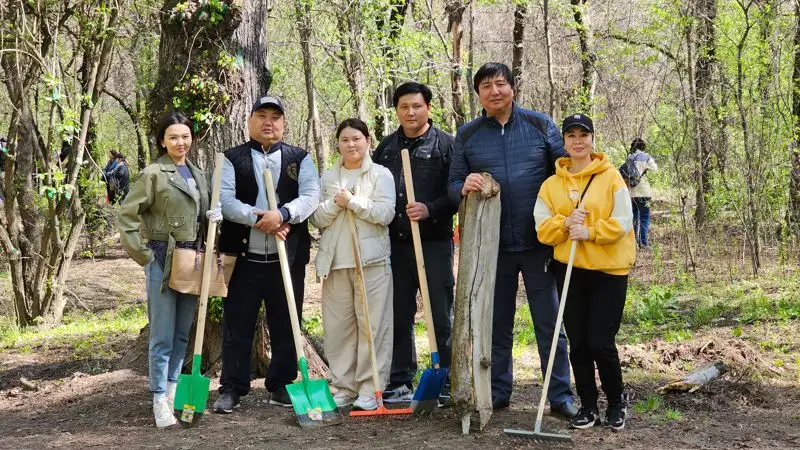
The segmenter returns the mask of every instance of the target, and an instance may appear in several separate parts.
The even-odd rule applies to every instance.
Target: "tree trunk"
[[[512,51],[512,75],[514,79],[515,87],[515,99],[518,104],[523,104],[524,100],[522,92],[522,88],[524,68],[524,43],[525,21],[527,17],[527,3],[523,2],[517,2],[514,11],[514,23],[512,35],[513,48]]]
[[[112,91],[106,90],[105,93],[117,102],[130,119],[133,125],[137,138],[137,164],[140,171],[149,163],[149,148],[147,132],[144,127],[140,118],[140,93],[138,89],[135,92],[134,105],[130,105],[123,99],[121,95]]]
[[[581,67],[581,89],[579,101],[580,108],[587,113],[591,115],[594,107],[594,97],[597,79],[596,64],[597,57],[594,51],[593,44],[592,33],[590,29],[588,17],[584,14],[588,9],[587,4],[587,0],[570,0],[572,7],[576,29],[579,39]]]
[[[794,0],[795,12],[794,59],[792,82],[792,138],[793,136],[790,156],[791,168],[789,184],[789,203],[788,214],[790,227],[795,237],[800,239],[800,0]]]
[[[549,0],[543,0],[543,22],[545,42],[548,86],[549,97],[548,108],[549,116],[554,118],[555,108],[555,102],[556,86],[554,80],[552,57],[552,47],[550,31],[550,19]]]
[[[313,141],[318,170],[320,177],[325,169],[328,158],[328,151],[327,144],[323,135],[321,123],[316,102],[316,95],[313,78],[313,63],[310,42],[313,32],[311,10],[312,4],[310,0],[297,0],[295,4],[297,25],[303,62],[303,66],[308,108],[308,122]]]
[[[467,5],[461,0],[451,0],[444,6],[448,15],[448,30],[451,34],[452,40],[451,75],[452,103],[452,108],[456,129],[465,123],[465,117],[463,95],[462,68],[462,48],[461,44],[463,31],[462,26],[463,14]]]
[[[696,0],[695,9],[697,28],[693,47],[695,56],[694,65],[694,86],[693,105],[696,124],[694,137],[696,157],[696,194],[695,225],[698,230],[702,229],[708,220],[708,213],[707,206],[711,185],[710,177],[712,168],[712,146],[711,119],[713,100],[713,74],[716,50],[714,25],[717,9],[715,0]]]
[[[396,41],[402,31],[405,22],[407,10],[412,0],[390,0],[387,10],[378,18],[377,27],[380,32],[382,60],[381,68],[384,72],[378,74],[381,88],[376,98],[376,106],[378,110],[375,115],[375,141],[379,142],[382,138],[390,133],[389,123],[390,125],[389,112],[393,108],[392,99],[397,83],[397,65],[396,61],[398,48]]]
[[[471,0],[469,6],[470,15],[469,16],[468,58],[466,74],[466,82],[468,93],[468,99],[470,115],[470,120],[477,117],[477,101],[473,84],[474,62],[474,16],[475,0]]]
[[[340,49],[339,56],[343,64],[344,74],[351,92],[355,116],[365,122],[368,121],[367,109],[365,99],[365,91],[363,69],[364,33],[361,15],[363,14],[361,0],[356,0],[342,5],[342,13],[337,19],[340,36]]]
[[[5,77],[3,81],[15,110],[11,114],[9,129],[9,144],[2,190],[5,194],[5,219],[0,220],[0,245],[8,255],[17,325],[24,326],[40,323],[50,327],[60,321],[65,303],[63,292],[65,277],[83,227],[85,215],[81,205],[80,188],[78,181],[95,106],[99,100],[110,64],[119,13],[115,3],[104,9],[92,7],[86,12],[83,4],[44,10],[41,4],[17,1],[10,7],[13,12],[8,18],[14,30],[34,30],[8,41],[26,47],[27,51],[5,51],[0,58]],[[79,35],[82,45],[71,48],[74,57],[83,61],[76,83],[80,85],[79,123],[72,141],[66,169],[53,163],[36,119],[35,107],[38,103],[37,88],[43,67],[51,57],[57,59],[58,37],[73,14],[84,14],[89,20],[81,23],[82,27],[68,30]],[[105,31],[99,36],[93,26]],[[34,185],[33,174],[41,177]],[[48,129],[45,135],[52,136],[52,130]],[[43,126],[53,126],[52,121]],[[50,99],[55,103],[61,99]]]
[[[492,344],[491,321],[484,319],[492,316],[493,306],[492,300],[495,284],[495,267],[497,263],[501,206],[499,185],[488,173],[484,173],[484,191],[471,193],[462,200],[459,210],[460,238],[460,251],[455,301],[452,341],[453,345],[451,370],[453,401],[456,414],[462,421],[462,433],[468,434],[472,413],[477,410],[480,421],[480,430],[484,429],[492,414],[491,380],[491,348]]]

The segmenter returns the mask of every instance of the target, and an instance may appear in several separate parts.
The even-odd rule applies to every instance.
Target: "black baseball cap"
[[[282,102],[278,97],[272,96],[262,96],[254,103],[251,110],[251,114],[257,110],[262,108],[269,107],[273,107],[279,110],[283,114],[285,114],[285,109]]]
[[[580,114],[576,114],[568,116],[563,120],[562,127],[562,134],[566,133],[569,128],[576,126],[580,127],[591,133],[594,133],[593,123],[591,119],[587,116],[579,113]]]

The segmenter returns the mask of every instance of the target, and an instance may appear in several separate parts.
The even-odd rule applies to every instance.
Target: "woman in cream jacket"
[[[373,163],[367,155],[371,143],[367,125],[359,119],[345,119],[337,129],[336,136],[341,157],[336,165],[322,175],[322,202],[310,219],[312,224],[322,230],[319,247],[315,263],[318,276],[323,279],[322,294],[322,306],[325,352],[328,357],[333,386],[337,389],[334,399],[339,407],[351,406],[358,409],[373,410],[377,408],[375,392],[387,383],[390,371],[393,341],[392,273],[389,263],[390,247],[388,226],[395,214],[395,194],[393,177],[388,169]],[[364,273],[370,320],[381,386],[373,386],[368,345],[363,328],[365,324],[351,231],[348,215],[352,215],[355,220]]]

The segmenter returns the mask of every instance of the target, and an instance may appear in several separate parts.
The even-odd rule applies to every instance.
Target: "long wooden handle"
[[[207,232],[205,251],[197,320],[195,336],[194,355],[202,355],[203,339],[207,309],[207,304],[209,295],[211,270],[215,261],[213,256],[216,238],[217,222],[209,221]],[[216,208],[219,202],[222,172],[225,156],[221,153],[216,153],[215,162],[210,209]]]
[[[541,430],[542,419],[552,372],[552,368],[554,360],[563,319],[568,290],[570,282],[577,246],[577,241],[572,240],[570,250],[569,257],[562,289],[555,327],[550,349],[546,371],[535,425],[535,433],[539,433]]]
[[[287,252],[286,251],[285,242],[276,235],[275,237],[278,253],[280,266],[284,285],[296,352],[298,360],[305,357],[302,344],[302,339],[296,305]],[[268,201],[270,210],[278,212],[278,208],[272,175],[269,166],[263,173]]]
[[[419,225],[417,221],[409,219],[411,227],[420,291],[423,300],[424,314],[430,350],[432,356],[436,352],[437,356],[434,360],[434,368],[439,368],[438,353],[438,349],[431,307],[423,253]],[[405,183],[408,204],[416,203],[409,153],[407,149],[402,149],[401,154]]]
[[[369,316],[369,312],[365,282],[359,242],[354,216],[352,211],[346,211],[346,213],[351,233],[357,274],[358,277],[365,322],[366,323],[365,330],[370,354],[373,382],[377,391],[382,391],[382,386],[379,385],[379,377],[372,333]]]

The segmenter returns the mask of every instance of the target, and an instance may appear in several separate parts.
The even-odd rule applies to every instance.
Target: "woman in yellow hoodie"
[[[635,246],[630,195],[624,180],[605,154],[593,151],[594,129],[590,118],[582,114],[567,116],[561,128],[568,156],[556,161],[556,174],[547,179],[540,189],[534,211],[535,226],[539,242],[555,247],[552,268],[560,291],[562,290],[572,239],[578,242],[564,314],[564,322],[570,345],[570,358],[582,407],[570,424],[572,428],[582,429],[601,424],[597,402],[598,392],[594,377],[596,366],[608,404],[605,421],[617,432],[625,427],[626,405],[620,364],[615,338],[619,329],[626,297],[628,274],[635,260]]]

